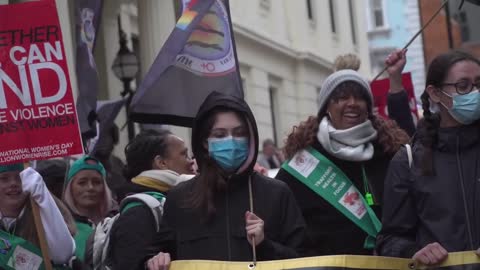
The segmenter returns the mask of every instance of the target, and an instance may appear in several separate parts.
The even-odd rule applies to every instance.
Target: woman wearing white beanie
[[[307,236],[303,246],[303,256],[311,256],[345,254],[372,254],[376,236],[381,227],[380,220],[384,178],[390,161],[398,149],[409,140],[408,136],[394,121],[381,118],[373,113],[374,102],[369,83],[355,70],[340,70],[329,76],[324,82],[318,97],[319,109],[317,116],[311,116],[304,122],[293,128],[286,141],[285,151],[288,161],[284,163],[276,178],[286,182],[293,192],[301,209],[307,225]]]

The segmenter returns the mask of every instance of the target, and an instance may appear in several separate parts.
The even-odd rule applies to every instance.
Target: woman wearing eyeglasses
[[[480,243],[480,156],[480,61],[471,55],[463,52],[454,51],[436,57],[432,62],[427,73],[426,88],[422,96],[424,115],[424,121],[420,123],[413,144],[413,159],[410,159],[406,148],[399,151],[390,164],[385,185],[382,230],[377,240],[377,251],[381,256],[410,257],[424,264],[431,265],[439,263],[446,259],[449,252],[473,250],[478,248]]]

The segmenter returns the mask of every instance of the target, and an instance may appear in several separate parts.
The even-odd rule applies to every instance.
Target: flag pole
[[[53,269],[50,257],[46,240],[45,235],[43,224],[41,220],[39,208],[38,204],[36,203],[32,197],[30,197],[30,202],[35,225],[41,251],[44,263],[45,269],[48,270],[53,270]]]
[[[256,243],[255,236],[252,236],[252,249],[253,259],[251,264],[250,264],[248,268],[250,269],[254,269],[256,268],[257,260],[256,247]],[[250,212],[253,213],[254,213],[254,207],[253,196],[252,187],[251,178],[250,176],[248,181],[249,195],[249,200]]]
[[[402,49],[403,50],[407,49],[413,42],[429,25],[438,15],[444,8],[444,7],[448,4],[449,0],[444,0],[443,4],[441,6],[427,22],[409,41]],[[384,68],[380,73],[376,75],[372,81],[374,81],[378,79],[388,68],[389,67],[388,65],[384,67]]]

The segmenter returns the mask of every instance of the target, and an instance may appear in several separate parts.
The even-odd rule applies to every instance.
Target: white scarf
[[[342,130],[338,130],[334,128],[328,118],[324,117],[320,122],[317,137],[324,149],[330,154],[339,159],[350,161],[364,161],[369,160],[373,157],[374,151],[371,141],[377,138],[377,132],[374,128],[370,120],[368,120],[363,123],[348,129]]]
[[[187,181],[194,177],[194,175],[190,175],[184,174],[180,175],[174,171],[168,170],[147,170],[149,171],[144,171],[137,176],[139,176],[148,177],[153,179],[158,180],[172,187],[173,187],[179,184],[179,183]]]

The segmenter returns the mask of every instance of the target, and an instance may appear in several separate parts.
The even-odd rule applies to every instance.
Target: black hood
[[[206,123],[206,121],[211,111],[217,108],[224,108],[231,109],[241,114],[245,119],[249,128],[249,153],[248,157],[237,173],[237,174],[245,172],[252,172],[257,159],[258,151],[258,140],[259,142],[257,126],[255,119],[251,110],[247,103],[243,99],[213,91],[206,99],[200,107],[195,119],[192,131],[192,152],[197,159],[197,163],[200,169],[205,161],[203,157],[208,157],[208,153],[204,146],[204,142],[200,141],[200,130]]]

